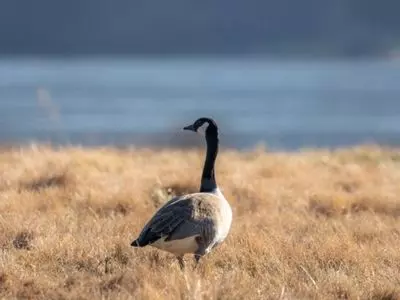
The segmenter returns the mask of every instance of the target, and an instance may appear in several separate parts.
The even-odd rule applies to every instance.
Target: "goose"
[[[215,162],[217,157],[219,144],[218,131],[218,127],[215,121],[211,118],[202,117],[198,119],[192,124],[182,129],[205,134],[207,149],[201,180],[200,188],[199,192],[192,193],[180,196],[174,197],[168,201],[160,208],[155,213],[145,225],[139,235],[131,244],[132,247],[144,247],[148,245],[173,254],[178,260],[181,271],[185,267],[183,258],[185,254],[193,254],[195,261],[195,268],[198,265],[200,258],[207,254],[214,248],[222,243],[228,235],[231,227],[232,219],[232,210],[230,205],[223,195],[216,182],[215,173]]]

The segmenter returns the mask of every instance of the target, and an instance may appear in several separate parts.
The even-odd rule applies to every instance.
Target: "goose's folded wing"
[[[142,231],[138,239],[139,245],[145,245],[150,244],[154,242],[163,237],[165,237],[168,239],[181,224],[188,221],[192,218],[192,206],[188,205],[187,201],[191,199],[185,199],[165,206],[159,210],[145,226]]]

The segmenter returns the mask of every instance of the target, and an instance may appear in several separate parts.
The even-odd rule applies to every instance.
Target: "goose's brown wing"
[[[137,239],[133,243],[142,247],[153,243],[161,238],[166,238],[166,240],[174,240],[196,235],[204,235],[207,237],[213,237],[215,213],[216,209],[213,204],[217,200],[213,194],[197,193],[174,198],[167,202],[150,220],[145,226]]]

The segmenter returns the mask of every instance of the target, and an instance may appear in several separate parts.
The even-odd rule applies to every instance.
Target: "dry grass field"
[[[168,254],[149,247],[136,249],[129,245],[156,208],[173,195],[198,190],[204,150],[163,150],[96,148],[69,147],[57,149],[44,146],[31,147],[2,149],[0,155],[0,298],[9,299],[388,299],[400,299],[400,151],[371,146],[337,150],[306,150],[294,153],[273,153],[260,149],[249,152],[222,151],[217,161],[217,179],[233,209],[234,218],[231,233],[225,243],[203,259],[198,270],[193,271],[190,264],[185,273],[181,272],[175,258]]]

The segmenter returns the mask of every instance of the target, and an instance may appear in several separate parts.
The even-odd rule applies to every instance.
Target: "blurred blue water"
[[[331,147],[371,142],[395,145],[400,144],[400,61],[315,61],[207,59],[1,59],[0,64],[0,142],[15,142],[20,143],[35,140],[88,145],[111,144],[123,145],[127,144],[180,146],[186,143],[196,143],[198,139],[181,132],[180,128],[200,116],[213,116],[221,126],[221,140],[225,146],[242,148],[251,147],[261,142],[272,148],[296,149],[302,147]]]

